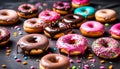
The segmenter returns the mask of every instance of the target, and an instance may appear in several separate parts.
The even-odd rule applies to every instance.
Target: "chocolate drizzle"
[[[72,28],[70,24],[66,24],[62,22],[53,22],[55,23],[50,23],[47,25],[46,26],[44,29],[47,33],[49,33],[51,37],[53,37],[57,34],[62,33],[66,34],[71,31],[72,31]]]
[[[73,27],[73,25],[77,25],[79,23],[83,22],[85,19],[83,16],[75,14],[69,14],[65,16],[64,17],[62,21],[66,23],[71,24]]]

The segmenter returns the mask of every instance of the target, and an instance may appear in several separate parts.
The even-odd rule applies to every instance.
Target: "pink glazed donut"
[[[90,1],[88,0],[72,0],[72,6],[73,8],[77,8],[81,6],[85,6],[90,4]]]
[[[88,21],[84,23],[83,23],[80,28],[81,33],[85,36],[92,37],[97,37],[103,35],[103,34],[105,30],[104,24],[103,26],[100,22],[94,21]]]
[[[112,37],[118,39],[120,39],[120,23],[113,25],[109,31]]]
[[[56,45],[57,47],[60,51],[69,55],[73,55],[84,54],[84,52],[87,48],[88,42],[86,38],[80,35],[76,34],[67,34],[67,35],[60,37],[57,41]]]
[[[60,18],[60,14],[57,13],[53,11],[47,10],[42,11],[39,15],[39,19],[40,18],[46,21],[47,23],[59,20]]]

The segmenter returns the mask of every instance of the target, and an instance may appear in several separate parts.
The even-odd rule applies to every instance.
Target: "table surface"
[[[9,56],[6,56],[6,47],[1,47],[0,50],[0,65],[5,64],[7,65],[7,68],[5,69],[30,69],[31,64],[32,65],[36,68],[34,69],[39,69],[39,62],[35,61],[37,60],[41,60],[39,59],[50,52],[58,53],[58,51],[54,51],[53,48],[55,48],[55,46],[56,40],[53,40],[49,39],[50,43],[50,47],[49,47],[48,51],[47,51],[44,53],[37,56],[27,56],[29,57],[28,60],[24,60],[23,58],[24,54],[20,52],[19,54],[16,54],[16,44],[20,37],[24,36],[24,35],[29,34],[25,32],[22,27],[24,20],[27,20],[25,19],[19,18],[19,20],[15,25],[7,26],[3,26],[9,29],[11,33],[11,37],[9,43],[5,46],[9,46],[12,51]],[[103,65],[107,69],[108,69],[108,66],[112,64],[114,68],[115,69],[120,69],[120,57],[117,58],[113,60],[105,60],[105,63],[103,64],[100,63],[100,60],[104,60],[104,59],[97,57],[92,51],[92,50],[89,51],[84,54],[86,55],[70,56],[70,58],[74,60],[72,64],[71,62],[71,68],[74,65],[78,67],[77,69],[83,69],[83,65],[86,64],[88,64],[90,67],[90,69],[99,69],[99,67]],[[120,21],[120,15],[119,17],[120,13],[119,11],[120,9],[120,5],[119,0],[90,0],[91,4],[90,5],[94,7],[97,10],[103,8],[108,8],[116,10],[117,14],[117,18],[118,18],[115,22],[111,23],[110,24],[108,27],[105,27],[105,32],[103,36],[101,37],[110,37],[110,35],[108,31],[112,25]],[[49,6],[43,6],[39,8],[39,11],[43,11],[42,10],[47,8],[48,9],[52,9],[52,4],[58,0],[2,0],[0,3],[0,9],[7,9],[7,8],[16,10],[17,11],[18,6],[24,3],[30,3],[32,4],[41,3],[41,4],[45,3]],[[17,24],[21,29],[21,30],[23,33],[23,35],[19,35],[17,37],[13,36],[14,31],[15,32],[19,32],[15,29],[14,28]],[[19,63],[15,61],[14,56],[16,56],[17,55],[22,61],[26,61],[29,63],[26,65],[21,64],[23,63]],[[96,62],[93,63],[88,60],[88,54],[91,53],[93,54],[93,58],[96,59]],[[89,43],[89,49],[91,49],[90,47],[92,43],[95,39],[96,39],[98,38],[93,38],[85,37],[88,39]],[[73,29],[74,33],[78,34],[82,34],[79,31],[79,29]],[[77,60],[80,59],[81,61],[81,63],[77,63],[76,60]],[[64,1],[69,1],[70,3],[70,0],[61,0]],[[2,69],[1,65],[0,68],[1,69]],[[42,34],[44,33],[39,33]]]

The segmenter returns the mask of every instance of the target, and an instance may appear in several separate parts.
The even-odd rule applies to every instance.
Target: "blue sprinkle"
[[[54,51],[58,50],[56,49],[58,48],[53,48]]]
[[[27,60],[29,58],[26,56],[24,56],[24,60]]]
[[[14,56],[15,61],[18,57],[19,56]]]
[[[17,28],[18,31],[22,29],[21,28]]]
[[[19,31],[18,33],[19,35],[23,35],[22,31]]]

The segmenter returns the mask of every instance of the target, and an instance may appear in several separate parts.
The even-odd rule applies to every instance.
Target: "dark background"
[[[24,61],[23,56],[24,56],[23,53],[17,54],[16,53],[16,44],[20,37],[21,37],[27,34],[23,29],[22,26],[25,19],[20,18],[16,25],[8,26],[4,26],[9,29],[11,33],[11,37],[9,43],[5,46],[9,46],[12,51],[10,55],[11,56],[7,56],[5,55],[6,53],[6,49],[5,47],[1,47],[0,50],[0,65],[5,64],[7,65],[7,68],[5,69],[30,69],[31,64],[32,65],[35,66],[35,69],[38,69],[39,63],[39,62],[35,61],[39,59],[42,57],[42,56],[50,52],[54,52],[53,49],[55,46],[56,40],[51,40],[50,38],[50,47],[48,51],[44,53],[37,56],[29,56],[29,59],[25,61],[29,62],[28,63],[27,65],[23,65],[22,63],[19,63],[14,60],[14,56],[17,55],[18,55],[18,59],[19,58],[23,61]],[[83,65],[85,64],[89,64],[90,65],[90,69],[99,69],[99,66],[103,65],[107,69],[108,69],[108,66],[112,64],[114,67],[114,69],[120,69],[120,57],[116,58],[118,59],[112,60],[105,60],[105,62],[106,63],[102,64],[98,61],[102,60],[102,59],[93,54],[94,56],[92,57],[96,59],[96,62],[94,63],[89,62],[89,60],[87,60],[88,53],[94,53],[91,50],[89,51],[87,51],[85,55],[73,56],[69,57],[72,58],[73,58],[74,62],[74,63],[71,64],[71,66],[76,65],[74,66],[79,66],[81,67],[77,69],[83,69]],[[112,25],[120,21],[120,5],[119,0],[90,0],[91,4],[90,5],[94,7],[97,10],[103,8],[108,8],[113,9],[117,12],[117,16],[118,18],[115,22],[111,23],[110,24],[109,26],[105,28],[106,30],[103,36],[101,37],[110,37],[110,33],[109,35],[108,31]],[[29,3],[34,4],[38,2],[41,3],[46,3],[49,5],[42,8],[44,8],[44,9],[48,8],[50,9],[52,8],[52,4],[58,0],[1,0],[0,3],[0,9],[7,9],[7,8],[16,10],[17,11],[18,6],[24,3]],[[19,32],[16,30],[12,28],[17,25],[22,28],[20,29],[23,31],[23,35],[19,35],[16,37],[13,36],[13,32]],[[89,42],[89,49],[91,45],[94,40],[98,38],[88,38],[87,36],[87,38]],[[79,31],[79,29],[74,29],[74,33],[81,34]],[[81,63],[79,63],[75,62],[76,60],[77,59],[81,59]],[[70,0],[61,0],[64,1],[69,1],[70,3]],[[0,68],[1,69],[2,69],[1,65]],[[41,9],[38,10],[41,11]],[[56,53],[58,52],[57,50]]]

